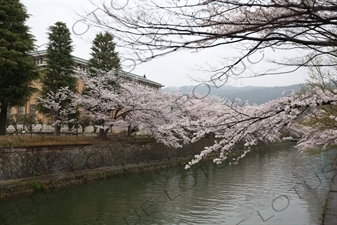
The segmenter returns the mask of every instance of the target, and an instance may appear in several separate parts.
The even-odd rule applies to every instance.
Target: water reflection
[[[152,173],[137,174],[127,177],[101,181],[93,184],[84,185],[7,201],[0,204],[0,224],[97,224],[226,224],[230,225],[267,224],[320,224],[319,218],[324,204],[332,173],[330,164],[335,153],[323,157],[319,154],[309,156],[304,154],[300,155],[297,151],[291,148],[283,149],[252,153],[242,160],[236,166],[220,165],[215,165],[209,162],[204,162],[189,170],[184,170],[183,167],[166,169]]]

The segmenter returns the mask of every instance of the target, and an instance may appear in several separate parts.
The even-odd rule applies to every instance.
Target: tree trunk
[[[3,103],[1,104],[0,115],[0,135],[5,135],[6,131],[6,125],[7,113],[7,109],[8,105]]]
[[[108,131],[109,133],[110,128],[109,127],[105,129],[104,128],[100,128],[99,131],[98,137],[102,139],[106,139],[107,137]]]
[[[104,128],[100,128],[99,131],[99,135],[98,133],[99,138],[105,139],[106,138],[106,134]]]
[[[130,137],[131,135],[131,125],[128,126],[127,136]]]
[[[60,136],[60,134],[61,126],[57,124],[55,124],[54,129],[54,135],[56,136]]]

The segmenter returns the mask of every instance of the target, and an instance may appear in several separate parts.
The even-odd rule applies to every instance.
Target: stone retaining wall
[[[5,180],[14,179],[18,179],[53,174],[62,174],[67,172],[71,172],[98,168],[102,167],[119,166],[129,164],[134,164],[155,161],[163,161],[175,158],[190,157],[200,152],[204,147],[212,144],[214,139],[202,139],[197,143],[190,144],[180,149],[171,149],[159,143],[140,143],[129,140],[121,142],[112,142],[100,145],[82,145],[60,146],[47,146],[16,148],[6,148],[0,149],[0,182]]]

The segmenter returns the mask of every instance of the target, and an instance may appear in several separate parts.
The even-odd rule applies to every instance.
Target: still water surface
[[[103,225],[124,224],[128,225],[145,224],[214,224],[234,225],[267,224],[273,225],[286,224],[297,225],[320,224],[320,218],[332,175],[331,168],[332,154],[328,155],[317,154],[315,155],[299,154],[297,150],[288,147],[283,149],[256,152],[249,154],[236,165],[215,165],[210,162],[203,162],[188,171],[178,167],[100,181],[95,183],[87,184],[9,200],[0,203],[0,224],[41,225],[57,224],[86,225]]]

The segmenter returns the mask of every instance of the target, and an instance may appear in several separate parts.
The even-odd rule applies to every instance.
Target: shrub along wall
[[[196,143],[190,144],[178,149],[169,148],[159,143],[151,142],[135,142],[130,139],[128,140],[114,142],[98,145],[79,145],[57,146],[42,146],[19,148],[6,148],[0,149],[0,181],[11,179],[16,179],[53,174],[61,174],[67,172],[71,172],[105,167],[118,166],[128,164],[149,163],[153,161],[158,161],[171,160],[177,158],[183,158],[191,157],[200,152],[206,146],[211,145],[215,140],[211,138],[205,138]]]

